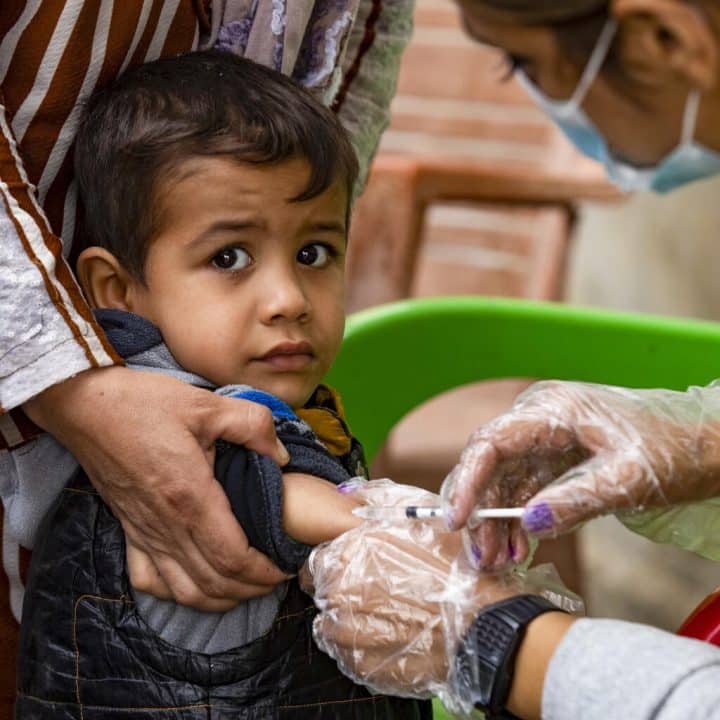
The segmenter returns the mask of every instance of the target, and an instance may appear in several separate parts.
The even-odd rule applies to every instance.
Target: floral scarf
[[[202,40],[202,46],[224,49],[252,59],[286,74],[307,88],[324,104],[330,104],[341,82],[342,63],[360,0],[218,0],[213,0],[209,35]]]

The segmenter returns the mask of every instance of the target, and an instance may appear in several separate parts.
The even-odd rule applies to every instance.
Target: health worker
[[[454,597],[426,592],[428,576],[403,560],[407,540],[399,529],[368,526],[315,551],[311,566],[316,601],[322,612],[315,621],[316,639],[356,680],[395,694],[433,693],[484,709],[490,717],[546,718],[550,720],[720,718],[720,648],[644,626],[614,620],[582,619],[551,609],[528,585],[513,589],[484,579],[482,589],[462,587],[454,564],[445,568],[446,587],[459,589]],[[671,540],[720,560],[720,384],[681,391],[639,390],[557,381],[537,383],[521,396],[509,412],[477,430],[440,493],[453,529],[463,528],[474,506],[526,506],[524,520],[486,522],[471,531],[475,556],[485,570],[499,570],[527,553],[525,527],[544,517],[546,534],[557,535],[602,514],[618,513],[637,530],[656,539]],[[720,172],[720,1],[711,0],[458,0],[467,32],[478,42],[501,49],[515,75],[538,105],[580,151],[602,163],[610,180],[625,191],[651,190],[662,194]],[[342,558],[354,557],[354,573],[343,572]],[[443,541],[440,529],[435,531],[437,548]]]

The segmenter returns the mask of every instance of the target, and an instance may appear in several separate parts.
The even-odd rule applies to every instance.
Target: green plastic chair
[[[468,383],[499,378],[536,378],[575,380],[643,388],[659,387],[682,390],[691,385],[706,385],[720,375],[720,324],[647,315],[601,311],[556,304],[473,296],[410,300],[372,308],[349,317],[343,346],[327,380],[340,391],[352,430],[362,441],[370,462],[396,423],[411,410],[437,394]],[[437,702],[434,718],[450,718]]]

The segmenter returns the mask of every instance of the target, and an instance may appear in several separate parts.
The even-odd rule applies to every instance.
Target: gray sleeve
[[[0,414],[19,406],[45,389],[91,367],[112,365],[113,361],[101,339],[99,328],[87,320],[89,311],[79,292],[71,273],[66,270],[60,242],[51,232],[49,223],[37,200],[37,190],[29,181],[19,153],[20,145],[11,130],[10,116],[0,92],[0,163],[4,176],[0,178],[0,319]]]
[[[614,620],[581,619],[573,625],[559,646],[550,664],[545,682],[542,704],[542,717],[546,720],[698,720],[720,719],[720,648],[707,643],[680,637],[651,627]]]
[[[33,440],[12,451],[0,453],[0,497],[4,512],[3,524],[7,535],[6,541],[14,541],[25,548],[32,549],[40,525],[47,512],[78,469],[78,463],[68,450],[47,433],[43,433]]]
[[[378,146],[382,134],[389,122],[391,102],[395,93],[401,57],[411,35],[414,0],[388,0],[379,4],[370,0],[360,0],[356,18],[343,64],[343,73],[346,85],[340,93],[338,116],[350,135],[359,160],[360,171],[356,188],[357,194],[363,189],[370,164]]]

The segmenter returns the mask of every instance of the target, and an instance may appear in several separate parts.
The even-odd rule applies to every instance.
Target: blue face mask
[[[602,163],[610,180],[625,191],[648,190],[664,193],[690,182],[720,173],[720,154],[694,141],[694,136],[700,99],[700,90],[692,90],[688,96],[684,112],[682,133],[678,146],[653,167],[638,167],[618,158],[608,146],[605,139],[582,109],[582,103],[591,85],[597,77],[606,58],[617,28],[617,22],[611,18],[606,23],[574,92],[568,100],[557,100],[547,97],[521,70],[517,74],[518,80],[543,112],[557,125],[580,152]]]

